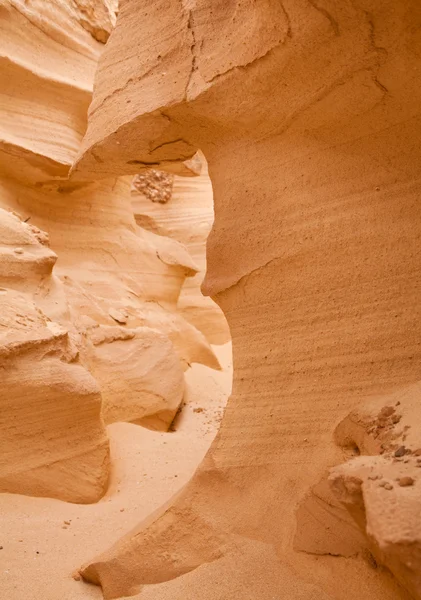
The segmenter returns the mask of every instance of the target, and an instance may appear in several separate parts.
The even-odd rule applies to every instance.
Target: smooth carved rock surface
[[[184,392],[184,376],[179,357],[168,337],[152,329],[141,327],[134,329],[102,326],[92,331],[91,347],[87,349],[86,358],[90,371],[101,383],[103,405],[102,414],[106,424],[118,421],[134,422],[150,428],[166,431],[180,406]]]
[[[301,598],[347,600],[354,598],[406,599],[420,592],[411,575],[398,567],[406,558],[395,544],[393,561],[381,556],[399,580],[369,561],[312,555],[293,551],[297,507],[329,468],[344,461],[343,452],[335,444],[333,430],[346,414],[377,396],[393,393],[418,381],[421,354],[420,273],[420,91],[421,13],[417,0],[340,2],[299,0],[217,3],[201,0],[189,2],[125,0],[99,65],[87,132],[73,170],[74,182],[134,172],[141,166],[168,169],[200,148],[207,158],[214,192],[215,222],[207,245],[208,263],[204,288],[223,309],[233,337],[234,385],[218,437],[192,481],[175,500],[104,554],[81,569],[85,579],[101,585],[106,599],[140,593],[149,599],[212,599],[215,571],[231,573],[218,590],[220,597],[249,597],[246,581],[237,569],[239,551],[246,564],[253,564],[253,541],[273,550],[283,571],[282,594],[290,600]],[[400,488],[398,496],[419,497],[417,484]]]
[[[15,292],[23,293],[29,307],[21,317],[38,310],[47,324],[63,328],[58,341],[43,334],[46,326],[27,325],[28,337],[34,347],[4,363],[4,377],[13,390],[11,398],[3,390],[0,435],[5,462],[0,472],[0,490],[50,496],[75,502],[95,502],[105,491],[109,473],[108,445],[104,424],[120,420],[130,420],[153,429],[168,430],[184,395],[184,370],[195,361],[219,369],[219,363],[205,335],[183,317],[177,302],[186,277],[194,277],[199,268],[182,244],[138,227],[134,218],[130,193],[130,178],[107,179],[98,183],[69,183],[68,174],[84,135],[97,62],[114,23],[115,3],[97,0],[74,0],[70,2],[10,0],[0,6],[0,208],[0,285],[8,302]],[[174,168],[190,177],[196,173],[195,161]],[[13,332],[20,315],[11,315],[5,326]],[[7,354],[14,354],[7,340]]]
[[[9,0],[0,6],[1,50],[1,113],[0,136],[0,169],[2,174],[33,183],[55,178],[66,177],[86,129],[87,111],[91,98],[94,73],[103,45],[95,41],[80,24],[80,14],[73,3],[58,3],[53,0],[33,0],[26,2],[19,0]]]
[[[331,490],[328,481],[328,472],[315,487],[314,485],[298,507],[296,513],[297,527],[294,538],[294,550],[317,555],[327,555],[347,557],[360,556],[370,558],[366,539],[343,504]]]
[[[185,246],[199,269],[194,277],[186,278],[181,291],[177,306],[184,318],[202,332],[212,344],[222,344],[230,340],[230,336],[228,326],[222,312],[210,298],[203,296],[201,286],[206,268],[206,242],[214,220],[212,185],[208,173],[205,157],[199,152],[194,160],[202,167],[196,177],[183,177],[162,172],[164,186],[159,187],[161,194],[156,190],[160,197],[165,196],[165,203],[150,196],[136,183],[132,184],[131,192],[133,209],[136,221],[139,226],[161,236],[166,236],[179,241]],[[166,185],[170,180],[172,185]]]

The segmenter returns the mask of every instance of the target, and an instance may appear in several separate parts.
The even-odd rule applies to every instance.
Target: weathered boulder
[[[403,585],[408,588],[414,598],[421,598],[421,530],[419,517],[421,510],[421,458],[420,403],[421,385],[418,383],[384,398],[377,399],[358,408],[342,421],[336,430],[337,442],[346,448],[353,445],[359,449],[360,456],[332,469],[329,479],[332,491],[349,512],[366,536],[371,550],[377,561],[387,566]]]
[[[52,497],[71,502],[85,503],[97,501],[104,494],[108,480],[109,454],[108,441],[101,417],[101,395],[97,382],[79,362],[77,350],[66,329],[48,319],[25,295],[3,287],[0,291],[0,368],[2,374],[0,424],[0,491]]]
[[[134,422],[154,430],[167,431],[175,416],[183,399],[184,389],[184,375],[179,357],[168,337],[155,330],[144,327],[133,329],[121,327],[100,326],[92,331],[89,337],[90,341],[85,352],[85,361],[94,377],[101,382],[102,404],[102,414],[106,424],[118,421]]]

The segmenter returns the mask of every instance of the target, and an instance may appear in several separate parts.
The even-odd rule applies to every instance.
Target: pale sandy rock
[[[0,22],[0,87],[1,109],[0,132],[0,173],[33,183],[56,178],[65,178],[85,132],[87,111],[91,98],[94,71],[103,45],[96,41],[82,27],[72,2],[57,2],[53,0],[9,0],[0,6],[1,17]]]
[[[378,563],[387,566],[397,578],[411,593],[412,597],[417,599],[421,597],[420,557],[421,533],[419,516],[421,503],[419,465],[414,459],[405,464],[391,461],[383,457],[359,457],[340,467],[335,468],[331,476],[331,485],[339,500],[344,503],[355,520],[366,534],[372,551]]]
[[[3,285],[12,285],[12,287],[26,288],[39,284],[42,278],[51,274],[54,265],[58,257],[48,246],[48,240],[44,233],[28,224],[22,222],[18,216],[10,212],[0,209],[0,280]]]
[[[330,488],[327,473],[318,484],[313,487],[298,507],[296,514],[297,526],[294,538],[294,550],[317,555],[327,555],[347,557],[362,555],[368,556],[368,545],[361,531],[344,506],[337,498]]]
[[[203,591],[208,581],[212,581],[212,592],[214,599],[231,598],[249,600],[277,600],[284,590],[288,590],[288,597],[297,600],[312,600],[316,598],[322,600],[333,600],[334,596],[324,593],[317,584],[304,582],[298,580],[292,568],[280,562],[272,546],[251,540],[237,538],[235,546],[214,561],[203,564],[195,571],[180,575],[174,580],[158,585],[151,585],[143,589],[139,598],[143,596],[143,600],[151,600],[156,598],[158,592],[161,600],[171,600],[175,595],[186,600],[195,600],[203,596]]]
[[[421,434],[419,426],[421,385],[418,383],[388,397],[378,399],[355,410],[337,427],[336,434],[338,443],[346,447],[354,445],[361,451],[361,456],[333,469],[329,478],[332,490],[349,511],[367,537],[373,552],[378,562],[387,566],[411,592],[414,598],[421,598],[421,532],[419,516],[421,509]]]
[[[98,384],[80,362],[74,342],[68,303],[61,282],[52,271],[58,254],[50,249],[48,235],[35,224],[32,211],[23,215],[19,200],[28,196],[50,179],[65,177],[86,128],[86,114],[91,95],[93,75],[101,46],[82,28],[70,3],[11,0],[0,5],[0,116],[0,206],[17,211],[21,217],[0,209],[0,284],[3,290],[2,300],[3,326],[2,388],[0,437],[2,446],[1,491],[52,497],[73,502],[87,503],[98,501],[105,492],[109,475],[109,446],[101,414],[101,396]],[[13,310],[5,312],[5,302],[11,303]],[[8,186],[14,186],[13,177],[18,178],[13,193]],[[16,330],[20,331],[18,341],[14,340]]]
[[[118,0],[71,0],[71,4],[75,9],[78,15],[78,19],[83,28],[87,30],[92,35],[95,40],[105,44],[116,22],[116,15],[118,8]]]
[[[287,599],[332,597],[336,600],[379,598],[407,599],[409,594],[385,569],[374,572],[361,558],[314,557],[293,550],[297,507],[327,470],[344,459],[333,438],[334,427],[346,414],[373,397],[392,393],[419,380],[421,325],[419,271],[420,206],[419,166],[421,158],[419,77],[421,17],[417,0],[337,2],[275,2],[211,3],[206,0],[184,3],[128,0],[122,4],[117,24],[100,60],[88,129],[73,171],[76,181],[138,172],[139,165],[165,169],[201,148],[207,159],[214,192],[215,220],[207,245],[208,263],[204,289],[223,309],[231,330],[235,368],[233,390],[216,440],[196,474],[176,499],[82,571],[86,579],[101,584],[106,598],[136,593],[158,599],[184,600],[188,597],[180,585],[181,577],[189,577],[189,585],[204,600],[215,599],[213,584],[220,554],[228,558],[238,537],[272,547],[281,566],[293,568],[292,580],[287,578],[281,592]],[[234,561],[218,596],[230,597],[232,582],[242,580]],[[413,590],[413,579],[398,574],[407,590]],[[400,487],[400,493],[414,493],[416,486]]]
[[[0,322],[0,347],[2,378],[0,432],[1,448],[0,491],[54,497],[73,502],[96,502],[105,492],[109,470],[109,448],[101,413],[101,395],[97,383],[79,361],[77,349],[70,339],[68,329],[49,319],[39,308],[45,303],[36,301],[41,287],[45,285],[49,291],[49,304],[59,305],[60,296],[53,290],[55,282],[51,272],[58,256],[48,247],[48,237],[40,229],[21,221],[18,215],[0,209]]]
[[[183,162],[183,166],[191,172],[189,173],[180,171],[179,175],[182,176],[197,176],[202,173],[204,161],[205,159],[202,153],[199,151],[189,159]]]
[[[102,414],[106,424],[118,421],[133,422],[155,430],[167,431],[179,408],[184,395],[184,375],[179,357],[168,337],[155,330],[144,328],[131,329],[101,326],[90,333],[91,343],[85,351],[84,359],[94,377],[101,383],[102,403]]]
[[[105,491],[108,478],[109,450],[108,441],[100,414],[101,408],[101,395],[97,383],[77,359],[77,351],[65,329],[47,319],[27,297],[9,289],[2,289],[0,296],[1,309],[0,314],[0,358],[2,377],[0,423],[0,491],[59,498],[70,502],[85,503],[98,501]]]
[[[195,161],[201,165],[200,172],[197,177],[188,178],[161,172],[160,181],[155,178],[156,194],[166,199],[157,203],[134,179],[131,190],[132,204],[137,224],[141,227],[162,236],[167,236],[177,240],[184,245],[198,266],[198,273],[193,277],[185,280],[178,302],[177,307],[186,320],[200,330],[211,343],[216,344],[226,343],[230,338],[228,326],[221,310],[210,298],[203,296],[201,286],[206,270],[206,241],[214,221],[212,185],[209,178],[206,161],[202,153],[197,153]]]
[[[16,600],[41,598],[45,600],[83,600],[93,597],[101,597],[100,591],[82,581],[76,582],[71,575],[83,560],[88,560],[93,553],[106,548],[122,533],[128,530],[181,489],[191,476],[205,454],[219,427],[219,416],[225,404],[231,385],[231,350],[229,344],[215,348],[224,370],[218,372],[202,365],[194,365],[188,372],[189,387],[188,404],[181,412],[174,431],[170,434],[149,430],[130,423],[115,423],[107,427],[111,445],[112,465],[107,493],[100,503],[89,505],[72,504],[46,498],[35,498],[12,494],[0,494],[0,526],[1,532],[0,549],[0,586],[2,598]],[[192,406],[201,406],[204,411],[199,414],[193,412]],[[254,572],[245,585],[245,592],[254,577]],[[261,571],[261,562],[256,561],[256,570]],[[264,574],[255,586],[263,582]]]
[[[37,294],[38,301],[51,318],[57,318],[68,327],[78,333],[77,344],[82,353],[82,361],[94,375],[104,395],[104,416],[108,411],[113,415],[106,420],[122,420],[126,418],[151,427],[168,428],[182,400],[183,383],[180,379],[182,370],[194,362],[202,362],[218,369],[219,364],[208,342],[202,333],[187,322],[177,311],[178,297],[186,275],[195,274],[198,269],[185,249],[177,242],[140,229],[136,226],[131,209],[128,183],[123,181],[94,187],[87,196],[86,190],[76,190],[71,194],[72,204],[68,204],[69,195],[24,188],[15,182],[3,182],[3,198],[10,205],[25,192],[25,202],[20,203],[20,211],[37,217],[37,222],[49,228],[51,243],[61,258],[54,271],[64,297],[58,306],[52,295],[51,286],[44,284]],[[120,345],[104,343],[101,348],[99,364],[95,370],[83,349],[88,345],[92,325],[111,326],[117,322],[132,328],[145,327],[153,328],[153,334],[148,333],[145,342],[149,348],[148,364],[153,364],[153,353],[156,349],[155,361],[162,368],[157,377],[145,376],[144,355],[139,351],[145,347],[139,339],[125,342],[123,355],[119,361],[114,356]],[[166,364],[168,369],[167,379],[168,387],[162,386],[163,371]],[[155,345],[150,342],[151,335],[157,336]]]
[[[127,323],[128,315],[125,311],[120,311],[114,308],[110,308],[109,313],[109,314],[117,323],[121,324],[125,324]]]
[[[198,268],[181,244],[141,230],[134,220],[130,197],[130,182],[123,178],[88,184],[68,183],[67,177],[85,131],[95,69],[106,38],[112,29],[116,7],[114,2],[94,0],[74,0],[58,3],[53,0],[9,0],[0,6],[0,206],[21,216],[0,210],[0,287],[20,292],[49,319],[65,329],[80,353],[80,364],[61,364],[59,359],[46,357],[41,363],[39,375],[49,391],[44,393],[47,408],[39,413],[37,427],[31,422],[30,411],[36,409],[37,401],[15,415],[15,437],[10,442],[10,469],[12,474],[19,471],[19,462],[13,463],[19,432],[25,436],[25,427],[32,427],[34,432],[24,450],[34,461],[22,462],[23,475],[7,488],[16,492],[50,495],[65,500],[88,502],[96,501],[104,491],[108,477],[107,446],[101,413],[101,390],[114,419],[138,420],[153,427],[168,427],[181,401],[183,386],[181,371],[197,360],[218,369],[219,362],[204,335],[182,317],[176,306],[185,278],[196,275]],[[137,332],[133,339],[125,341],[123,355],[117,361],[115,354],[121,342],[108,340],[96,348],[90,336],[94,328],[116,326],[116,321]],[[17,363],[20,370],[28,369],[21,378],[21,397],[43,395],[34,365],[29,358]],[[78,446],[78,435],[86,437],[86,443],[79,444],[83,457],[79,463],[61,450],[61,445]],[[46,436],[63,438],[55,453],[48,447],[50,458],[42,451]],[[74,388],[75,405],[70,419],[68,408],[72,379],[80,371],[80,385]],[[83,476],[75,474],[73,484],[68,483],[71,462],[72,470],[80,463]],[[93,346],[98,355],[94,366],[86,359]],[[191,175],[197,167],[189,164],[180,166],[180,171]],[[63,372],[63,391],[55,385],[61,368]],[[164,364],[168,365],[168,381],[163,385]],[[148,328],[144,344],[140,338],[141,328]],[[91,391],[83,392],[83,381],[90,381]],[[161,377],[152,377],[154,360]],[[61,468],[65,474],[62,485],[57,474]],[[79,409],[85,393],[86,408]],[[9,438],[0,429],[5,445]],[[62,431],[71,428],[67,438]],[[86,369],[95,373],[96,382]],[[55,401],[55,412],[48,409]]]
[[[48,228],[51,244],[60,258],[54,271],[62,282],[70,309],[69,320],[80,330],[80,318],[88,316],[98,324],[109,325],[116,324],[109,311],[124,315],[128,327],[134,328],[141,326],[151,327],[168,335],[178,351],[183,365],[199,361],[218,369],[218,362],[205,336],[183,318],[177,310],[177,303],[185,278],[195,274],[198,268],[185,248],[176,241],[143,230],[136,225],[132,212],[128,181],[121,179],[116,182],[108,181],[90,185],[88,189],[75,190],[70,193],[39,191],[25,188],[12,181],[3,182],[1,199],[11,205],[20,197],[19,208],[25,216],[29,213],[43,227]]]

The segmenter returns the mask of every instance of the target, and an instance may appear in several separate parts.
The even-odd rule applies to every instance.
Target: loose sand
[[[175,431],[168,433],[153,432],[133,424],[117,423],[108,426],[112,456],[112,472],[108,492],[99,503],[91,505],[77,505],[46,498],[34,498],[10,494],[0,494],[0,600],[71,600],[102,599],[101,589],[73,579],[72,573],[84,563],[106,549],[179,490],[189,479],[204,456],[217,431],[224,407],[231,388],[232,373],[231,344],[213,348],[225,369],[220,372],[195,364],[186,374],[187,386],[186,403],[175,424]]]

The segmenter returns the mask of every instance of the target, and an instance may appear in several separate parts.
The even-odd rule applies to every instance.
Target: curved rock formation
[[[205,335],[184,319],[176,304],[186,277],[194,277],[199,269],[182,244],[136,226],[130,196],[130,178],[108,179],[99,183],[69,183],[68,174],[84,135],[96,64],[114,23],[114,4],[105,0],[73,0],[65,4],[49,0],[11,0],[0,6],[0,206],[8,210],[0,212],[0,286],[26,294],[29,313],[41,311],[43,321],[63,327],[59,343],[45,334],[45,324],[27,332],[37,350],[6,364],[5,376],[17,395],[18,371],[22,387],[22,406],[18,409],[14,397],[2,396],[2,411],[8,417],[14,414],[12,431],[4,419],[0,431],[7,464],[0,471],[0,490],[51,496],[78,502],[93,502],[104,492],[108,475],[108,450],[103,421],[129,420],[154,429],[167,430],[179,408],[184,394],[184,370],[194,361],[219,369],[219,363]],[[184,165],[173,168],[187,175],[194,174],[194,166]],[[48,233],[52,250],[45,245],[43,229]],[[11,332],[20,317],[10,316]],[[11,215],[10,210],[18,212],[24,223]],[[62,370],[63,386],[55,385]],[[8,355],[12,352],[8,337],[5,343]],[[21,451],[32,459],[20,461]],[[25,436],[26,442],[19,447],[19,436]],[[28,397],[39,398],[30,407]],[[35,363],[40,361],[39,381]],[[58,435],[62,440],[51,450]],[[78,457],[69,449],[77,446]],[[74,406],[69,414],[70,398]]]
[[[107,24],[104,14],[101,20],[91,20],[77,8],[78,2],[58,3],[53,0],[9,0],[0,7],[1,93],[0,154],[1,175],[14,176],[20,181],[40,183],[49,179],[66,177],[86,129],[87,109],[91,99],[93,78],[99,56],[103,46],[92,38],[81,24],[89,21],[94,29],[99,27],[112,29],[111,14]]]
[[[209,297],[203,296],[200,289],[206,269],[206,242],[214,220],[212,186],[209,178],[206,161],[203,155],[197,154],[195,158],[195,165],[198,172],[196,177],[183,177],[153,170],[152,175],[154,179],[152,185],[144,186],[150,181],[149,171],[136,177],[132,189],[132,204],[137,224],[141,227],[162,236],[167,236],[180,242],[185,246],[199,269],[196,275],[185,280],[178,302],[177,307],[186,320],[200,330],[212,344],[223,344],[230,340],[228,325],[221,311]]]
[[[4,287],[0,287],[0,364],[2,373],[0,431],[0,491],[55,497],[67,501],[84,503],[97,501],[104,493],[108,479],[109,453],[108,441],[101,417],[101,395],[97,382],[80,363],[77,349],[68,329],[49,319],[34,302],[42,280],[53,288],[52,269],[57,257],[47,246],[47,236],[36,228],[20,221],[17,216],[0,209],[0,281]],[[51,293],[50,302],[57,304],[60,297]]]
[[[227,3],[125,0],[99,67],[87,134],[73,172],[75,181],[126,173],[151,165],[169,169],[201,148],[207,158],[215,196],[215,222],[208,243],[208,269],[204,287],[223,309],[232,333],[235,371],[233,390],[217,439],[194,478],[175,501],[81,571],[87,580],[101,584],[106,599],[142,592],[147,598],[212,599],[215,572],[231,573],[218,590],[220,597],[248,597],[242,571],[235,570],[239,552],[247,565],[256,560],[255,548],[266,564],[274,553],[282,575],[282,595],[290,599],[409,598],[392,577],[363,561],[313,556],[292,551],[296,506],[329,467],[343,460],[333,440],[333,428],[350,410],[374,396],[391,393],[418,380],[421,354],[419,181],[420,143],[419,84],[421,14],[417,0],[321,2],[294,0]],[[413,581],[398,574],[403,585],[414,594]]]
[[[106,424],[118,421],[133,422],[154,429],[166,431],[173,420],[183,399],[184,389],[184,376],[179,357],[168,337],[159,334],[156,330],[144,327],[134,329],[119,327],[101,327],[92,330],[90,338],[91,344],[86,353],[85,360],[91,373],[100,381],[103,404],[102,414]]]

